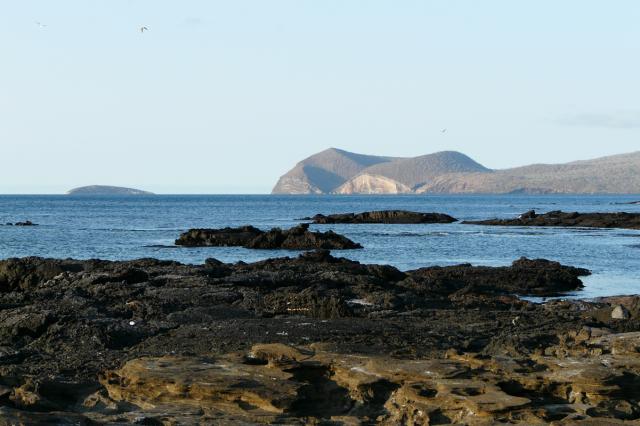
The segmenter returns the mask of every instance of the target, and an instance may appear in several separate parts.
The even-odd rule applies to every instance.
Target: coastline
[[[335,424],[445,421],[481,424],[503,421],[526,424],[597,419],[615,422],[638,418],[636,388],[640,373],[637,345],[640,334],[640,296],[611,298],[594,301],[548,301],[542,304],[526,302],[513,293],[549,295],[581,284],[577,281],[586,271],[543,262],[520,260],[508,268],[469,267],[427,268],[405,272],[383,265],[365,265],[319,251],[292,258],[277,258],[254,263],[224,263],[211,259],[201,266],[149,259],[119,262],[59,260],[31,258],[0,261],[0,285],[3,291],[0,331],[3,347],[0,372],[8,400],[0,409],[4,418],[31,422],[48,420],[112,422],[140,419],[157,424],[224,422],[304,424],[316,420]],[[340,396],[326,400],[326,392]]]

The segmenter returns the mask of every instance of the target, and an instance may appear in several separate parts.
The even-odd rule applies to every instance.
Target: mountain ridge
[[[381,157],[359,154],[335,148],[330,148],[298,162],[295,167],[281,177],[273,189],[272,194],[389,194],[466,193],[640,193],[640,151],[560,164],[540,163],[505,169],[489,169],[462,153],[455,151],[443,151],[416,157]]]

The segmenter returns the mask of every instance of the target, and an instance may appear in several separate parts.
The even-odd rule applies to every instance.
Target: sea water
[[[555,210],[589,212],[626,211],[640,213],[640,206],[626,203],[640,200],[640,196],[571,196],[561,195],[539,196],[511,195],[334,196],[216,195],[97,196],[14,196],[0,196],[0,224],[29,220],[40,225],[35,227],[0,226],[0,258],[31,256],[84,259],[93,258],[120,260],[148,257],[198,264],[211,257],[225,262],[252,261],[281,256],[296,256],[298,252],[277,250],[253,250],[234,247],[188,248],[175,246],[174,241],[182,231],[195,227],[212,228],[250,224],[263,229],[274,227],[287,228],[300,223],[299,218],[320,213],[324,214],[389,209],[447,213],[461,220],[514,217],[533,208],[540,213]],[[330,229],[362,244],[365,249],[340,251],[333,254],[368,263],[390,264],[404,270],[436,265],[470,264],[497,266],[508,265],[519,257],[543,258],[590,269],[593,275],[584,279],[585,289],[570,296],[587,298],[599,296],[640,293],[640,231],[620,229],[556,228],[475,226],[454,223],[450,224],[355,224],[311,225],[312,229],[325,231]]]

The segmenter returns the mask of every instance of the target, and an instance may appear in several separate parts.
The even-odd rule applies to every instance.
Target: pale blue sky
[[[304,157],[331,146],[362,153],[411,156],[442,150],[460,150],[488,167],[501,168],[537,162],[560,162],[640,150],[640,1],[537,0],[532,1],[287,0],[201,0],[0,0],[0,193],[48,193],[88,184],[123,185],[170,193],[267,193],[280,175]],[[150,31],[140,33],[142,24]]]

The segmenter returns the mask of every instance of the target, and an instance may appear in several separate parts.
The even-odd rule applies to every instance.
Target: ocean
[[[0,258],[31,256],[84,259],[93,258],[120,260],[148,257],[198,264],[211,257],[226,262],[255,261],[271,257],[295,256],[298,252],[277,250],[252,250],[233,247],[192,248],[176,247],[173,243],[180,233],[190,228],[236,226],[250,224],[260,228],[289,227],[299,223],[299,218],[316,214],[392,209],[447,213],[462,220],[512,217],[531,209],[541,212],[556,210],[588,212],[623,211],[640,212],[640,206],[622,203],[640,200],[640,196],[560,195],[538,196],[516,195],[324,196],[227,195],[89,196],[76,197],[60,195],[0,195],[0,224],[28,220],[40,225],[36,227],[0,226]],[[390,264],[404,270],[427,266],[466,263],[495,266],[507,265],[520,257],[543,258],[590,269],[594,275],[584,278],[585,289],[567,296],[581,298],[640,293],[640,231],[619,229],[489,227],[455,224],[400,225],[370,224],[312,225],[312,229],[336,231],[363,245],[365,249],[334,252],[334,254],[366,263]]]

